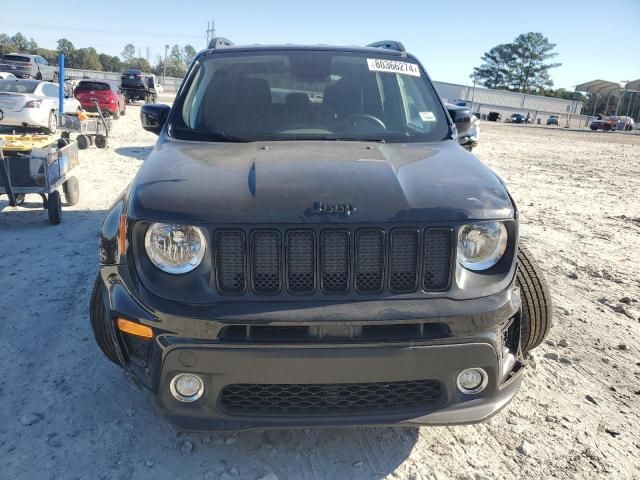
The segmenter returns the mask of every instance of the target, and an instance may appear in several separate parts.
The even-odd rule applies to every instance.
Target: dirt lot
[[[176,434],[165,422],[157,418],[129,378],[105,359],[93,341],[87,315],[90,287],[96,271],[96,232],[105,210],[133,176],[155,140],[139,128],[138,107],[130,107],[126,116],[118,120],[109,151],[92,149],[82,152],[78,175],[83,193],[79,206],[65,209],[61,226],[49,227],[45,211],[7,207],[6,197],[0,203],[0,316],[4,338],[0,345],[0,361],[5,367],[0,380],[0,477],[15,479],[314,479],[396,479],[591,478],[631,479],[640,477],[640,199],[640,136],[556,130],[485,123],[478,155],[504,178],[521,209],[523,239],[539,259],[550,283],[555,307],[555,325],[548,342],[536,350],[519,396],[501,413],[484,425],[446,428],[272,431],[208,435]],[[35,205],[38,197],[28,197],[28,202]]]

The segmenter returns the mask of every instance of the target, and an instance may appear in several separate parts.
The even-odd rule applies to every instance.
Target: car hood
[[[142,166],[131,187],[129,201],[129,215],[132,219],[200,223],[336,223],[445,222],[449,221],[514,218],[514,208],[505,186],[489,168],[453,141],[429,143],[395,144],[331,141],[306,141],[243,143],[200,142],[161,139]],[[319,203],[330,206],[349,205],[352,213],[348,216],[338,207],[338,213],[330,213],[313,207]]]

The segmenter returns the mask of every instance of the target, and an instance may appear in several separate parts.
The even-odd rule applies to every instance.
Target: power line
[[[208,23],[206,33],[206,47],[208,47],[210,40],[211,40],[216,37],[215,32],[215,25],[213,20],[209,22]]]
[[[139,31],[116,30],[93,28],[89,28],[67,26],[63,27],[65,31],[71,31],[89,33],[101,33],[123,35],[133,35],[153,37],[166,38],[167,34],[165,33],[159,33]],[[21,27],[37,30],[51,30],[60,31],[60,25],[53,25],[29,23],[7,22],[0,21],[0,25],[5,25],[10,27],[13,29]],[[191,39],[202,38],[197,35],[182,35],[172,33],[170,37],[178,38]]]

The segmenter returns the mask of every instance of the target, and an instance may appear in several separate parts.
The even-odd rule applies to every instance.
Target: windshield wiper
[[[285,138],[285,140],[309,140],[332,141],[354,141],[367,142],[386,143],[386,140],[384,138],[371,136],[372,137],[360,137],[325,135],[308,135],[310,136],[301,137]]]
[[[181,139],[228,142],[246,143],[251,141],[241,137],[230,135],[222,131],[206,131],[187,128],[172,127],[173,132],[180,134]]]

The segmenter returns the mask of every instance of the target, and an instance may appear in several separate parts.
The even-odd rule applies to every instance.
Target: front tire
[[[51,225],[57,225],[61,223],[61,198],[60,194],[57,190],[49,194],[47,201],[47,207],[49,220]]]
[[[521,313],[521,345],[524,353],[537,347],[547,337],[552,325],[552,302],[547,283],[537,263],[527,248],[520,244],[517,259],[516,285],[520,290],[522,304]]]
[[[96,342],[102,351],[109,360],[117,365],[121,365],[114,343],[113,334],[107,323],[109,319],[105,318],[104,311],[104,287],[102,283],[100,275],[95,280],[90,302],[90,321]]]
[[[76,140],[78,144],[78,149],[81,150],[87,149],[90,143],[89,137],[85,135],[81,134],[76,137]]]
[[[76,205],[79,201],[80,197],[79,182],[76,177],[70,177],[67,181],[63,183],[63,190],[65,197],[66,202],[68,206],[72,206]]]
[[[52,110],[49,114],[48,123],[46,128],[45,129],[45,133],[50,134],[54,134],[57,130],[57,117],[56,112]]]
[[[103,149],[107,147],[108,143],[107,137],[106,136],[101,134],[97,134],[94,139],[94,143],[97,148]]]

